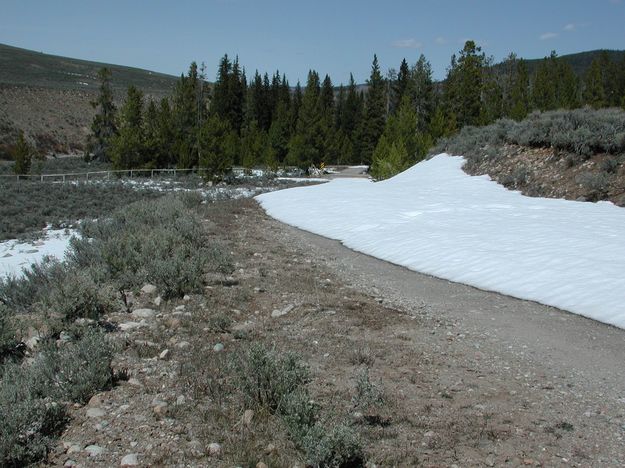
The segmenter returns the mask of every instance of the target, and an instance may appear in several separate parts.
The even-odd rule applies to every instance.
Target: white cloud
[[[439,45],[444,45],[448,43],[448,40],[444,37],[440,36],[435,39],[435,43]]]
[[[557,37],[559,35],[556,33],[551,32],[548,32],[541,34],[539,38],[541,39],[539,40],[547,40],[552,39]]]
[[[576,24],[572,23],[568,23],[570,24],[565,25],[563,29],[566,31],[575,31],[577,27]]]
[[[422,48],[423,44],[415,39],[411,38],[409,39],[403,39],[394,41],[392,44],[393,47],[400,48],[418,49]]]

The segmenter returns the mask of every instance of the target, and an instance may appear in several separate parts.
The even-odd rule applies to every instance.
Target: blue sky
[[[347,82],[351,71],[359,83],[368,77],[373,54],[377,54],[383,69],[397,68],[404,56],[412,65],[422,52],[433,66],[435,78],[444,77],[451,55],[459,50],[466,39],[473,39],[498,61],[513,51],[523,58],[540,58],[556,50],[560,55],[599,48],[625,49],[625,0],[388,0],[384,1],[326,0],[293,1],[265,0],[180,0],[176,1],[154,0],[0,0],[0,42],[43,52],[117,64],[135,66],[177,75],[186,70],[192,60],[206,63],[209,79],[214,79],[219,59],[225,53],[239,56],[249,75],[255,70],[285,72],[292,85],[299,79],[304,83],[309,69],[314,68],[321,74],[330,74],[334,83]]]

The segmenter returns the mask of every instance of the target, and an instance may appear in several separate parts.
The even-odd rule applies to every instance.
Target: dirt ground
[[[304,467],[304,456],[296,450],[277,419],[267,414],[249,413],[242,402],[229,393],[228,357],[254,342],[263,342],[281,352],[297,351],[311,369],[310,393],[328,417],[347,421],[362,437],[368,466],[625,466],[625,387],[622,367],[625,341],[622,331],[538,305],[431,278],[352,252],[334,242],[288,227],[268,217],[253,199],[215,203],[206,208],[207,241],[222,243],[232,254],[236,266],[231,276],[210,278],[204,294],[154,305],[158,292],[136,294],[133,309],[149,308],[152,312],[118,313],[106,318],[121,327],[111,334],[120,347],[113,367],[127,372],[128,380],[71,411],[72,420],[45,465],[62,466],[267,466]],[[354,406],[356,377],[366,366],[372,383],[384,392],[383,403],[364,412]]]

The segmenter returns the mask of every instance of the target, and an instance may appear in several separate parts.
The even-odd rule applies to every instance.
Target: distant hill
[[[625,59],[625,50],[601,50],[596,50],[558,56],[559,58],[569,63],[571,66],[575,74],[579,77],[583,77],[586,71],[590,66],[593,60],[598,57],[604,52],[608,54],[608,56],[612,62],[620,62]],[[525,59],[530,76],[534,73],[544,58],[538,59]]]
[[[165,74],[137,68],[88,61],[46,54],[16,47],[0,44],[0,84],[21,85],[66,90],[93,91],[97,90],[99,83],[97,77],[98,70],[105,66],[111,69],[113,77],[113,86],[116,91],[125,91],[130,84],[134,85],[148,94],[162,96],[170,94],[178,77]]]

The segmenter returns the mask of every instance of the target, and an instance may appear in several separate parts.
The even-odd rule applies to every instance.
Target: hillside
[[[588,51],[560,56],[560,58],[569,63],[577,76],[582,77],[590,66],[593,60],[598,57],[605,51],[608,55],[609,59],[613,62],[622,62],[625,58],[625,50],[594,50],[592,51]],[[542,61],[542,57],[541,59],[527,59],[526,62],[530,76],[534,73]]]
[[[114,89],[123,93],[130,84],[134,85],[148,94],[164,96],[170,93],[178,77],[161,73],[130,67],[82,60],[46,54],[16,47],[0,44],[0,83],[4,84],[78,91],[96,91],[99,85],[97,75],[99,69],[106,67],[112,71]]]
[[[0,159],[8,157],[8,148],[15,141],[18,131],[22,129],[39,151],[47,153],[74,153],[82,150],[94,113],[89,103],[96,97],[98,86],[97,73],[100,68],[107,67],[112,71],[115,100],[120,103],[128,86],[132,84],[141,89],[147,96],[159,99],[170,94],[177,79],[173,76],[141,69],[56,56],[0,44]]]

